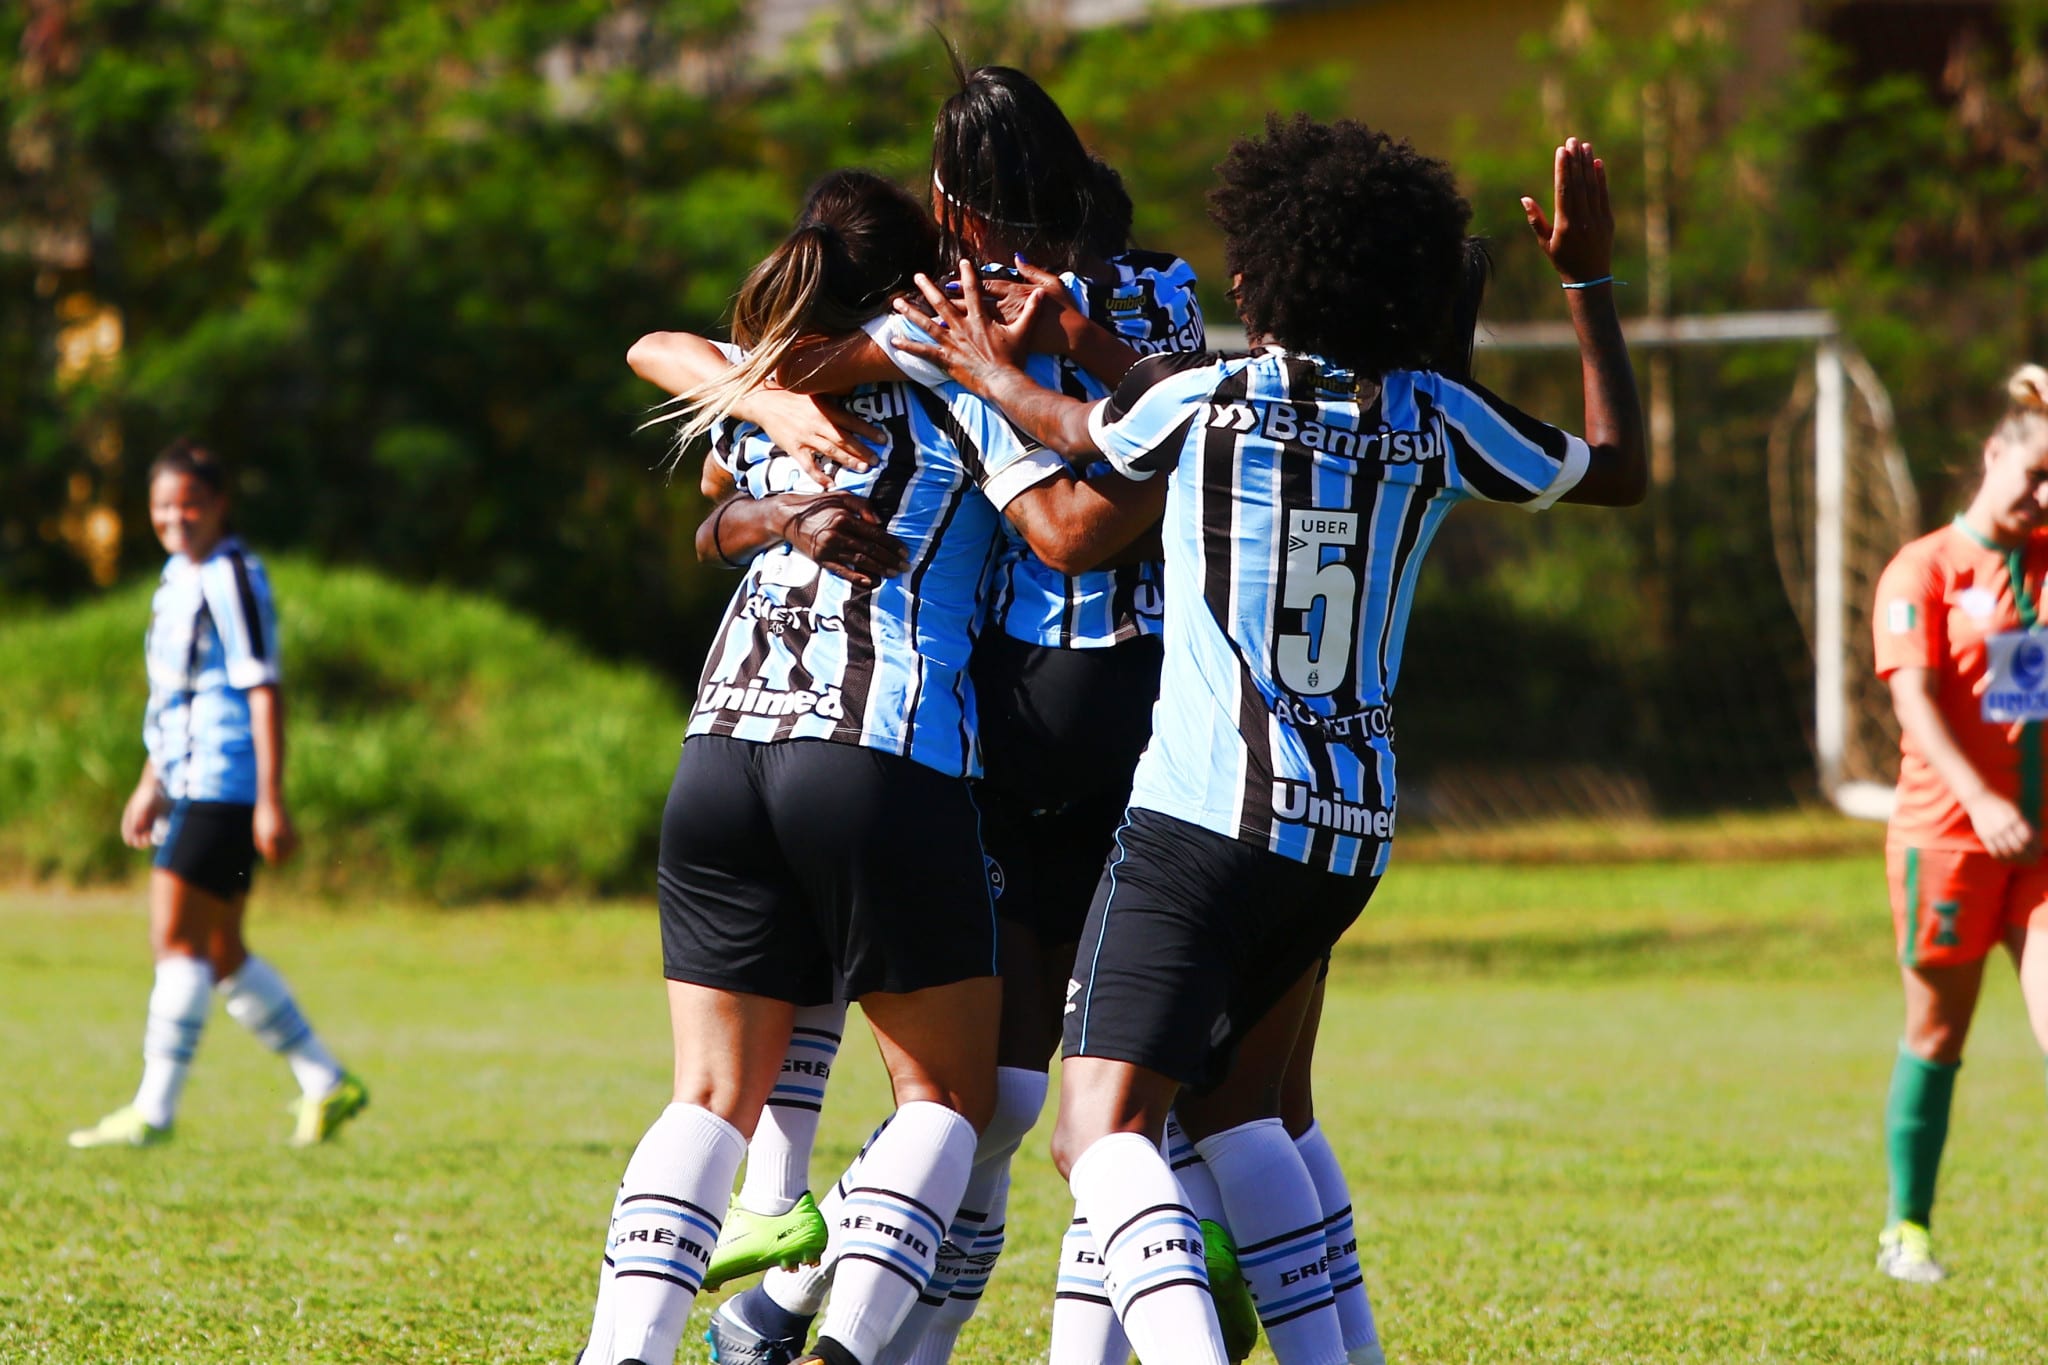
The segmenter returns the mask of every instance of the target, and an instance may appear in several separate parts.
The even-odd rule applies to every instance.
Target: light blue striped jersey
[[[998,503],[1047,474],[1057,459],[1023,439],[994,408],[949,381],[938,392],[907,382],[864,386],[841,400],[847,409],[883,430],[875,463],[865,472],[838,471],[834,490],[860,493],[908,551],[909,568],[871,588],[856,586],[783,542],[757,555],[747,569],[710,648],[686,732],[761,742],[817,738],[901,755],[953,776],[980,775],[968,659],[980,601],[997,546]],[[756,427],[725,422],[714,435],[714,451],[748,497],[821,490]]]
[[[143,729],[144,742],[164,792],[173,799],[253,804],[257,796],[255,759],[247,691],[280,682],[275,614],[268,578],[259,560],[231,536],[222,539],[202,563],[178,554],[167,561],[154,597],[144,648],[150,688]]]
[[[1445,514],[1468,497],[1546,508],[1581,479],[1590,457],[1583,440],[1524,415],[1482,388],[1429,371],[1394,371],[1374,385],[1317,357],[1270,348],[1249,354],[1148,358],[1090,418],[1098,444],[1111,461],[1135,478],[1171,471],[1164,525],[1166,584],[1165,660],[1152,737],[1137,770],[1131,802],[1341,874],[1382,871],[1395,827],[1396,785],[1392,698],[1422,558]]]
[[[1161,567],[1156,560],[1069,576],[1049,567],[1031,551],[1023,536],[1006,522],[1004,546],[988,603],[990,624],[1021,641],[1054,648],[1100,648],[1159,631],[1161,619]],[[1082,313],[1114,331],[1142,355],[1202,352],[1207,341],[1192,267],[1172,254],[1131,250],[1110,259],[1114,277],[1095,282],[1067,272],[1060,277]],[[1108,397],[1109,389],[1066,357],[1058,358],[1056,379],[1033,368],[1034,379],[1073,398],[1092,402]],[[945,373],[934,366],[890,350],[908,376],[928,383]],[[896,318],[891,331],[908,337],[915,330]],[[1107,472],[1100,462],[1084,475]],[[886,334],[876,333],[887,349]]]

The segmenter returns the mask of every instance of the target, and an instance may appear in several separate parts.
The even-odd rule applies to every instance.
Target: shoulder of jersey
[[[1169,252],[1152,251],[1134,248],[1119,253],[1112,259],[1114,263],[1125,266],[1137,272],[1148,272],[1162,274],[1173,272],[1177,267],[1192,274],[1192,270],[1183,259]]]
[[[206,562],[206,566],[224,565],[231,559],[239,559],[246,566],[260,566],[260,559],[236,536],[230,535],[222,539],[210,553]]]
[[[1154,353],[1137,362],[1126,376],[1126,385],[1135,380],[1141,386],[1151,386],[1173,377],[1250,358],[1254,352],[1233,352],[1225,353],[1194,351],[1169,352]]]

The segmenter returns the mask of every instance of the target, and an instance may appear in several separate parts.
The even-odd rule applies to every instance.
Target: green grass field
[[[1399,866],[1337,958],[1319,1068],[1320,1108],[1354,1184],[1366,1263],[1391,1358],[1402,1361],[2048,1360],[2047,1095],[2008,970],[1995,972],[1959,1094],[1937,1230],[1956,1279],[1932,1291],[1891,1284],[1869,1269],[1884,1194],[1878,1123],[1898,1021],[1876,857],[1812,862],[1533,868]],[[128,1098],[149,971],[139,895],[0,895],[0,1361],[569,1361],[580,1343],[608,1201],[633,1143],[666,1096],[666,1032],[651,909],[637,904],[452,912],[259,906],[253,938],[289,974],[310,1014],[375,1092],[371,1110],[330,1148],[287,1149],[288,1073],[216,1012],[173,1145],[153,1151],[72,1153],[62,1134]],[[1023,1363],[1044,1358],[1052,1261],[1067,1209],[1039,1130],[1020,1162],[1009,1251],[958,1359]],[[885,1108],[873,1050],[855,1030],[834,1087],[816,1174],[827,1180]]]

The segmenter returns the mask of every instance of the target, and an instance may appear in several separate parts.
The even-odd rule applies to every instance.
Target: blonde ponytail
[[[747,394],[770,383],[793,342],[803,333],[824,289],[828,227],[813,223],[799,228],[751,272],[734,298],[732,338],[748,352],[742,362],[713,379],[686,389],[655,409],[643,427],[687,416],[679,428],[669,461],[673,469],[690,445],[724,419]]]
[[[2011,407],[2011,416],[2017,416],[2023,413],[2038,416],[2048,416],[2048,369],[2039,364],[2030,363],[2023,365],[2010,376],[2006,384],[2006,391]]]

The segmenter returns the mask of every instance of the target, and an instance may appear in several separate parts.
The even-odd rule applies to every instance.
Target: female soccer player
[[[1891,1197],[1876,1265],[1895,1279],[1929,1284],[1946,1277],[1932,1253],[1929,1227],[1952,1095],[1989,952],[2001,942],[2013,956],[2036,1041],[2048,1052],[2048,867],[2042,864],[2043,719],[2048,719],[2048,637],[2039,620],[2048,547],[2048,370],[2029,364],[2011,376],[2007,412],[1982,446],[1982,481],[1969,506],[1949,525],[1902,548],[1879,581],[1874,626],[1876,672],[1888,681],[1902,733],[1897,804],[1887,836],[1887,871],[1905,1002],[1905,1023],[1885,1114]]]
[[[846,405],[882,431],[863,474],[846,480],[901,549],[901,564],[857,552],[861,583],[782,543],[753,558],[709,654],[663,824],[659,895],[676,1059],[674,1100],[635,1151],[615,1206],[586,1365],[668,1365],[709,1260],[747,1135],[777,1082],[796,1008],[828,1002],[836,986],[861,1003],[892,1077],[898,1109],[864,1154],[861,1186],[848,1191],[840,1215],[839,1290],[814,1352],[829,1365],[870,1365],[928,1279],[995,1100],[995,921],[967,778],[979,770],[966,670],[972,625],[1002,506],[1062,470],[1037,461],[988,405],[950,385],[943,394],[899,382],[856,391]],[[843,171],[820,183],[793,233],[746,281],[735,303],[734,337],[752,348],[738,367],[682,394],[703,422],[750,393],[799,331],[852,331],[934,259],[937,229],[917,202],[878,177]],[[765,436],[730,440],[727,464],[745,495],[723,503],[701,537],[726,557],[788,529],[789,512],[770,495],[791,485]]]
[[[975,1308],[1004,1244],[1009,1162],[1042,1108],[1073,947],[1147,735],[1158,682],[1159,569],[1155,552],[1117,568],[1091,569],[1069,557],[1068,486],[1050,481],[1008,505],[1005,541],[972,665],[985,769],[978,793],[1003,927],[1004,1010],[997,1115],[978,1150],[974,1172],[933,1283],[893,1350],[890,1360],[939,1365]],[[1192,270],[1179,257],[1129,248],[1131,205],[1114,170],[1089,154],[1056,102],[1021,70],[994,66],[959,72],[960,89],[941,106],[935,130],[930,194],[949,247],[1006,273],[1014,260],[1057,301],[1021,321],[1038,354],[1064,357],[1040,378],[1080,397],[1101,398],[1142,354],[1202,347],[1204,337]],[[824,1275],[779,1276],[721,1307],[712,1327],[714,1349],[730,1361],[763,1349],[784,1350],[822,1300]],[[901,374],[928,384],[947,384],[945,374],[892,348],[892,338],[923,335],[886,316],[857,337],[806,348],[783,363],[782,380],[805,391]],[[721,1246],[720,1264],[738,1275],[758,1266]],[[775,1244],[756,1233],[765,1256]]]
[[[1308,1000],[1298,984],[1359,912],[1390,857],[1396,802],[1391,698],[1420,556],[1449,508],[1469,498],[1546,508],[1561,499],[1619,505],[1641,500],[1646,473],[1640,410],[1611,296],[1612,219],[1603,167],[1576,138],[1556,150],[1554,215],[1523,201],[1533,233],[1562,278],[1580,340],[1589,442],[1566,434],[1441,371],[1462,278],[1468,210],[1447,167],[1357,123],[1272,118],[1263,137],[1234,145],[1212,198],[1252,353],[1140,361],[1109,401],[1080,405],[1031,384],[970,290],[956,303],[921,282],[942,324],[933,345],[919,348],[1055,449],[1090,443],[1134,479],[1167,475],[1165,663],[1154,731],[1081,941],[1066,1028],[1055,1154],[1105,1263],[1117,1313],[1141,1361],[1221,1363],[1226,1356],[1202,1277],[1202,1236],[1155,1144],[1178,1091],[1226,1076],[1228,1051],[1285,1001],[1297,1021]],[[1288,1206],[1317,1207],[1310,1176],[1297,1158],[1289,1169]],[[1323,1318],[1315,1359],[1345,1358],[1333,1310]],[[1320,1226],[1300,1231],[1304,1254],[1323,1246]]]
[[[158,456],[149,472],[151,522],[168,555],[145,644],[150,692],[143,733],[149,756],[121,818],[123,840],[136,849],[157,845],[150,882],[151,941],[157,963],[144,1037],[144,1073],[134,1101],[68,1138],[72,1147],[151,1146],[169,1139],[183,1086],[216,990],[231,1016],[287,1060],[301,1088],[292,1140],[297,1146],[322,1142],[366,1106],[369,1093],[321,1044],[278,971],[246,946],[242,925],[255,857],[282,864],[298,843],[284,798],[283,713],[275,620],[266,573],[228,529],[230,502],[223,468],[205,448],[180,439]]]

